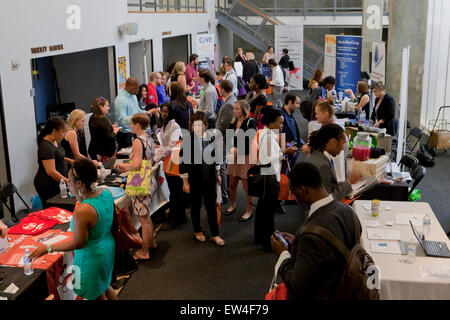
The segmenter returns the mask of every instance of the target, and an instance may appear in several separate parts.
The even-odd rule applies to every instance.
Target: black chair
[[[30,211],[31,210],[27,204],[18,192],[17,188],[11,183],[7,183],[1,187],[0,193],[0,197],[1,203],[5,205],[11,213],[12,221],[16,223],[22,218],[24,217],[21,215],[26,216]],[[17,195],[25,206],[27,208],[23,214],[20,214],[21,217],[19,219],[16,215],[14,204],[13,197],[14,194],[18,194]],[[11,206],[8,205],[8,199],[11,199]]]
[[[417,187],[424,177],[426,173],[426,168],[422,166],[418,166],[412,175],[413,183],[413,184],[410,190],[409,191],[409,195],[413,194],[412,193]]]
[[[421,140],[424,135],[424,131],[421,129],[416,127],[411,129],[409,134],[406,140],[407,141],[406,145],[406,149],[405,152],[411,154],[412,154],[415,149]],[[411,146],[412,146],[411,140],[410,142],[411,137],[413,137],[417,139],[417,140],[412,148]]]
[[[405,154],[398,165],[400,168],[403,164],[404,167],[408,168],[408,172],[412,175],[419,165],[419,160],[415,157],[409,154]]]

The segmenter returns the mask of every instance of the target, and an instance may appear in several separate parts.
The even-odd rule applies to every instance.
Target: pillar
[[[362,62],[362,66],[361,70],[370,73],[370,68],[371,60],[370,53],[372,49],[372,41],[382,41],[383,23],[384,0],[363,0],[363,18],[362,31],[363,41]]]
[[[387,49],[386,80],[387,92],[393,96],[398,106],[400,97],[402,61],[402,49],[411,46],[409,74],[408,95],[408,119],[413,127],[419,126],[420,121],[425,53],[427,28],[428,0],[396,0],[390,2],[389,31]],[[395,115],[398,116],[398,108]]]

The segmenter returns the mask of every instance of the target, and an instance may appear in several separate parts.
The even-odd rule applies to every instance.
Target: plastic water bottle
[[[106,170],[102,164],[100,170],[100,175],[102,182],[104,182],[106,178],[107,174]]]
[[[361,113],[361,120],[359,121],[364,122],[366,121],[366,113],[367,112],[363,111]]]
[[[26,248],[23,258],[24,268],[24,274],[27,275],[32,275],[34,271],[32,266],[32,262],[29,258],[30,252],[29,248]]]
[[[428,213],[424,216],[423,221],[423,234],[424,238],[426,238],[430,235],[431,223],[431,218],[429,214]]]
[[[60,195],[62,199],[63,197],[63,199],[68,197],[67,188],[66,184],[63,178],[62,180],[61,178],[59,186],[60,190]]]

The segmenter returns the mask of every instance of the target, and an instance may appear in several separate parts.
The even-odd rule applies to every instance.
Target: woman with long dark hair
[[[108,100],[102,97],[94,99],[93,106],[93,114],[89,120],[89,127],[91,139],[88,149],[89,154],[91,158],[103,162],[115,155],[116,149],[116,135],[121,128],[111,124],[110,120],[106,116],[109,111],[109,104]]]
[[[147,90],[147,85],[145,84],[143,84],[139,86],[139,90],[137,96],[138,103],[140,108],[144,111],[145,111],[147,105],[146,104]]]
[[[180,126],[176,123],[174,106],[170,101],[162,105],[161,110],[162,127],[157,131],[157,136],[159,136],[159,130],[161,139],[160,143],[160,147],[157,151],[155,159],[156,163],[168,157],[171,157],[173,150],[182,137]],[[182,182],[181,177],[165,173],[170,192],[170,198],[169,205],[170,203],[169,223],[173,225],[180,225],[186,223],[186,215],[182,190]]]
[[[34,179],[34,185],[45,209],[47,206],[46,201],[56,195],[60,192],[59,184],[62,179],[67,185],[68,181],[67,176],[67,163],[72,164],[73,160],[65,157],[65,153],[64,149],[61,145],[61,141],[64,139],[66,126],[65,122],[60,117],[54,117],[47,120],[44,127],[39,133],[37,142],[38,144],[38,162],[39,166],[38,171]]]
[[[182,85],[176,81],[171,83],[169,88],[171,101],[173,105],[174,111],[175,113],[174,118],[181,128],[190,131],[190,124],[192,117],[194,113],[192,105],[187,98]]]

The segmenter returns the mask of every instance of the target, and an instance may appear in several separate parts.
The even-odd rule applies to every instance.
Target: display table
[[[450,249],[450,241],[435,216],[431,208],[428,203],[396,202],[381,202],[382,208],[388,207],[392,210],[383,212],[378,218],[372,218],[370,211],[366,210],[365,206],[370,207],[371,201],[355,201],[353,207],[361,222],[362,226],[362,231],[361,242],[366,251],[373,257],[375,264],[379,267],[381,284],[380,294],[382,300],[446,300],[450,299],[450,280],[434,280],[424,279],[421,273],[420,267],[437,267],[450,268],[450,259],[442,258],[435,258],[427,257],[420,245],[414,236],[410,225],[402,225],[396,224],[396,214],[429,214],[431,218],[431,234],[428,240],[446,242]],[[379,229],[392,230],[399,230],[403,241],[417,244],[417,255],[415,263],[409,265],[403,261],[407,256],[399,254],[372,253],[370,242],[367,235],[367,228],[363,222],[369,220],[377,220],[380,224]],[[386,226],[386,222],[393,222],[393,227]],[[422,227],[415,227],[421,233]]]
[[[36,269],[32,275],[28,276],[24,274],[24,269],[19,267],[14,267],[0,266],[0,274],[3,282],[0,285],[0,299],[15,300],[45,300],[48,296],[48,290],[45,271],[43,270]],[[10,294],[4,292],[12,283],[19,289],[14,294],[10,293]]]
[[[363,193],[358,199],[361,200],[372,200],[374,199],[388,201],[401,201],[406,202],[409,198],[409,184],[406,182],[395,182],[391,185],[384,184],[378,183],[373,187]]]

